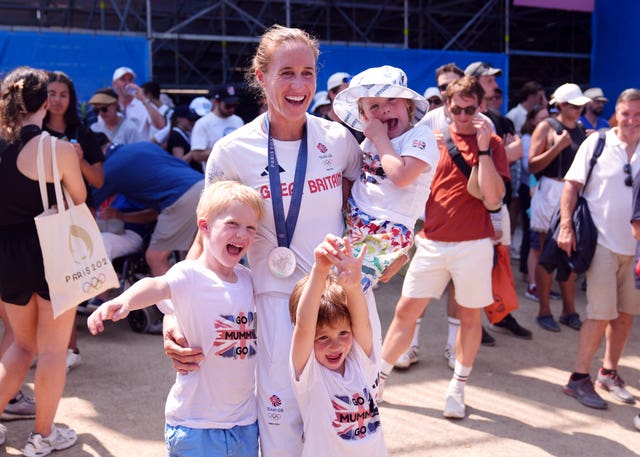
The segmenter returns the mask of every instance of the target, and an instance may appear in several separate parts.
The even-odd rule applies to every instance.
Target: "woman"
[[[93,107],[98,117],[98,121],[91,125],[91,130],[97,133],[101,132],[106,134],[112,143],[119,144],[130,144],[138,141],[139,131],[136,123],[124,117],[120,112],[117,95],[113,89],[109,87],[105,87],[96,91],[87,103]]]
[[[49,80],[47,87],[48,97],[48,110],[44,120],[44,129],[53,136],[71,142],[78,156],[87,191],[87,197],[86,202],[90,209],[95,210],[91,196],[91,188],[101,188],[104,182],[103,162],[105,158],[99,146],[94,132],[85,126],[81,121],[77,111],[77,97],[73,83],[69,76],[60,71],[48,72]],[[70,369],[80,364],[81,358],[76,339],[76,330],[74,325],[67,353],[66,369]]]
[[[297,280],[310,271],[314,249],[329,232],[341,236],[344,229],[342,214],[343,194],[348,195],[350,190],[343,187],[343,178],[353,181],[359,176],[362,152],[352,135],[340,124],[324,120],[306,113],[316,91],[316,74],[318,43],[304,31],[275,25],[268,29],[262,37],[247,75],[248,83],[266,97],[267,112],[221,139],[215,144],[207,164],[207,181],[234,179],[257,189],[265,199],[266,212],[248,256],[253,275],[258,319],[257,404],[262,456],[301,456],[302,420],[292,391],[288,362],[292,331],[288,310],[288,298]],[[271,195],[282,197],[283,214],[288,214],[289,207],[300,207],[295,230],[276,229],[273,206],[278,204],[279,197],[272,200]],[[168,339],[165,343],[166,352],[176,359],[176,368],[184,372],[198,369],[192,364],[183,364],[199,360],[191,349],[181,349]],[[373,294],[369,294],[369,305],[375,331],[380,340],[380,327]],[[271,185],[268,168],[270,148],[277,160],[272,177],[281,182]],[[295,179],[297,164],[307,151],[307,167],[299,169],[299,177]],[[295,204],[297,192],[303,190],[299,205]],[[282,232],[284,240],[278,244],[278,232]],[[180,340],[173,327],[169,333]],[[278,221],[285,225],[282,216]]]
[[[39,190],[36,157],[42,124],[47,112],[47,90],[48,78],[45,72],[27,67],[19,67],[6,76],[0,88],[0,136],[5,142],[0,150],[0,298],[5,307],[8,319],[14,333],[14,340],[0,359],[0,410],[4,409],[11,398],[18,390],[37,351],[38,361],[35,373],[35,388],[38,406],[33,430],[24,448],[24,456],[42,456],[74,445],[78,437],[73,430],[52,425],[66,379],[65,360],[66,350],[75,316],[73,308],[60,315],[54,320],[34,218],[44,210]],[[86,192],[76,151],[70,143],[56,140],[56,155],[62,182],[77,205],[85,200]],[[45,176],[48,183],[53,183],[50,141],[44,141]],[[49,200],[56,202],[52,184],[47,184]],[[0,443],[6,440],[6,428],[0,425]]]

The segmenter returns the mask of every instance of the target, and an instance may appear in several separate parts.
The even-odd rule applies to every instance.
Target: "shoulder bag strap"
[[[50,137],[51,143],[51,157],[52,163],[53,181],[55,190],[56,198],[56,203],[58,208],[58,212],[62,212],[65,211],[65,201],[63,195],[63,190],[61,181],[57,162],[56,145],[56,138],[52,136]],[[69,197],[68,192],[67,195],[67,200]]]
[[[453,141],[447,127],[447,129],[443,133],[443,137],[446,147],[451,158],[460,171],[465,175],[467,179],[471,176],[471,168],[462,155],[457,147]]]
[[[40,193],[43,206],[43,208],[45,211],[49,209],[49,203],[47,190],[46,185],[46,178],[44,168],[44,156],[43,147],[44,139],[49,135],[47,131],[42,131],[39,138],[37,150],[37,155],[36,159],[38,180]]]
[[[598,133],[599,137],[593,154],[590,160],[589,165],[589,170],[583,186],[582,185],[581,195],[583,194],[586,187],[588,183],[594,167],[598,159],[602,153],[605,145],[606,137],[606,131],[599,131]]]

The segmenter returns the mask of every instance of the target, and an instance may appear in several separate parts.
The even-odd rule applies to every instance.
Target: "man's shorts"
[[[531,221],[530,226],[532,231],[540,232],[546,234],[550,227],[552,216],[559,207],[562,190],[564,186],[564,182],[545,177],[541,177],[531,200]]]
[[[187,251],[191,246],[197,232],[197,225],[196,208],[204,187],[204,179],[195,184],[188,190],[175,202],[160,213],[153,233],[149,245],[149,249],[155,251],[167,251],[180,250]]]
[[[169,456],[173,455],[195,457],[256,457],[258,453],[258,427],[257,423],[239,426],[228,429],[199,429],[180,426],[165,425],[165,440]]]
[[[494,253],[492,241],[488,238],[478,240],[457,242],[439,242],[416,236],[415,240],[416,250],[403,283],[402,295],[411,298],[439,298],[451,279],[454,283],[456,301],[462,306],[468,308],[483,308],[493,302],[491,283],[491,274]]]
[[[587,302],[586,313],[588,319],[601,320],[612,320],[617,318],[619,311],[634,315],[640,314],[640,290],[636,289],[634,277],[635,256],[617,254],[597,243],[595,254],[590,267],[586,274],[587,288]]]

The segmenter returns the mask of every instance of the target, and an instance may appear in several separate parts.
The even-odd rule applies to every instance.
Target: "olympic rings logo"
[[[281,419],[282,415],[277,413],[268,413],[267,416],[268,418],[273,420],[278,421]]]
[[[82,284],[82,289],[83,293],[87,293],[90,289],[98,289],[105,281],[105,275],[101,273],[97,276],[92,277],[89,281]]]

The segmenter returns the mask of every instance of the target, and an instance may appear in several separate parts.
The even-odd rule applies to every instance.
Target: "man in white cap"
[[[586,90],[583,94],[591,100],[585,107],[583,114],[580,118],[581,121],[588,130],[594,130],[609,129],[610,127],[609,122],[605,119],[602,116],[604,110],[604,106],[609,100],[605,96],[601,88],[597,87],[593,87]]]
[[[559,112],[556,118],[549,118],[538,124],[532,135],[529,153],[529,168],[531,173],[535,173],[539,181],[531,202],[531,230],[538,233],[541,248],[545,243],[553,214],[559,207],[565,176],[571,165],[579,147],[586,137],[586,131],[579,119],[582,108],[591,101],[576,84],[567,83],[558,87],[553,94],[550,103],[556,106]],[[539,312],[537,318],[538,325],[547,331],[560,332],[560,327],[550,311],[550,294],[553,271],[549,272],[540,263],[536,267],[536,287],[533,293],[537,293],[539,304]],[[560,323],[576,330],[580,329],[582,322],[575,310],[574,293],[575,273],[561,272],[556,278],[561,290],[563,303],[562,312],[559,319]]]
[[[337,94],[341,92],[347,88],[352,77],[349,73],[343,72],[336,72],[329,77],[327,81],[327,96],[331,104],[331,107],[323,117],[325,119],[337,122],[345,126],[349,130],[360,144],[364,139],[364,135],[363,133],[351,128],[340,119],[333,110],[333,102]]]
[[[118,97],[118,101],[125,118],[129,119],[137,124],[139,132],[139,137],[136,141],[151,141],[151,125],[157,129],[161,129],[166,125],[166,121],[164,117],[158,110],[148,97],[146,98],[142,90],[138,85],[134,83],[135,73],[131,68],[122,66],[116,69],[113,74],[112,81],[112,86]]]
[[[424,96],[429,103],[429,112],[439,107],[443,106],[443,101],[440,92],[438,88],[434,86],[435,87],[429,87],[424,91]]]
[[[212,110],[196,121],[191,136],[191,150],[194,160],[201,163],[204,168],[212,148],[217,141],[229,133],[244,125],[243,119],[234,113],[239,104],[240,99],[234,86],[230,84],[219,86],[213,89],[212,94]]]

